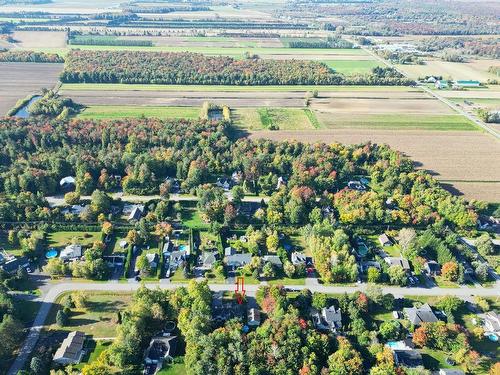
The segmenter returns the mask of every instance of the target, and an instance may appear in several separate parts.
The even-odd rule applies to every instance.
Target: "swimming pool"
[[[46,252],[46,257],[47,259],[51,259],[57,257],[58,253],[56,249],[53,248],[51,249],[50,250]]]
[[[179,250],[182,251],[186,251],[188,250],[188,246],[186,245],[179,245]]]
[[[494,342],[498,342],[499,339],[497,335],[492,333],[493,334],[489,334],[488,337],[490,341]]]

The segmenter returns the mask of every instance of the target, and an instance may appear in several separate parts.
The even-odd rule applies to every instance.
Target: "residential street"
[[[52,305],[60,294],[70,291],[97,291],[130,292],[137,290],[143,284],[137,283],[119,283],[115,281],[104,283],[92,283],[64,282],[56,284],[47,284],[44,289],[44,296],[37,298],[42,304],[20,352],[7,374],[15,375],[21,370],[36,346],[40,333]],[[390,293],[396,296],[434,296],[453,295],[459,297],[477,296],[500,297],[500,283],[491,288],[480,288],[468,287],[449,289],[436,287],[432,288],[425,288],[413,287],[407,288],[387,286],[382,287],[383,293]],[[367,283],[354,286],[327,286],[319,284],[311,284],[309,285],[285,285],[285,288],[292,290],[301,290],[306,288],[314,292],[333,294],[352,293],[358,290],[362,291],[366,289]],[[159,288],[171,290],[187,284],[165,282],[144,284],[148,288]],[[210,284],[210,289],[215,292],[220,291],[234,291],[234,284]],[[245,285],[247,295],[253,296],[260,285]]]

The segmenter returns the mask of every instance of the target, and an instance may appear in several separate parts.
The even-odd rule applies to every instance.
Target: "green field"
[[[196,107],[173,107],[151,106],[90,106],[77,116],[78,118],[85,119],[111,119],[130,118],[155,117],[163,119],[168,118],[182,118],[195,119],[199,117],[200,108]]]
[[[375,129],[400,130],[404,129],[409,130],[426,130],[449,131],[475,131],[480,130],[476,125],[461,115],[418,115],[408,114],[403,116],[400,114],[387,114],[367,115],[363,114],[335,116],[331,114],[324,114],[316,113],[319,121],[326,127],[332,129],[338,128]]]
[[[150,84],[111,84],[89,83],[66,83],[61,86],[60,91],[86,90],[91,91],[185,91],[211,91],[222,92],[249,91],[253,92],[268,91],[284,92],[297,91],[303,92],[315,90],[322,91],[342,91],[346,90],[353,91],[383,91],[381,92],[391,91],[410,92],[421,91],[418,89],[402,86],[349,86],[341,85],[337,86],[313,85],[292,85],[246,86],[222,85],[172,85]]]
[[[281,130],[302,130],[313,129],[315,128],[302,108],[240,108],[232,110],[233,124],[238,128],[250,130],[265,130],[271,125],[275,125]]]
[[[352,74],[371,73],[372,69],[381,65],[378,61],[372,60],[328,60],[323,62],[338,73],[348,74]]]
[[[79,231],[71,232],[61,231],[59,232],[52,232],[47,235],[47,240],[49,247],[64,247],[74,242],[75,243],[85,246],[91,245],[95,242],[101,240],[101,232],[77,232]]]
[[[283,47],[233,47],[177,46],[155,46],[151,47],[141,46],[108,46],[82,45],[77,49],[86,50],[117,50],[160,52],[192,52],[215,56],[220,55],[229,56],[242,59],[245,53],[256,54],[260,56],[265,55],[279,55],[288,56],[292,58],[297,55],[302,56],[326,55],[334,57],[339,55],[366,56],[366,52],[361,49],[319,49],[309,48],[294,49]],[[62,55],[66,55],[72,47],[66,48],[37,48],[29,49],[38,52],[56,53]]]

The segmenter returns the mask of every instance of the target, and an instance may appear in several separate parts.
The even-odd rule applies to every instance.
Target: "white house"
[[[483,327],[485,331],[485,332],[494,333],[500,335],[500,315],[493,311],[491,311],[486,313],[479,316],[483,321]]]
[[[73,244],[65,247],[60,253],[59,257],[63,260],[70,260],[74,259],[79,258],[82,256],[82,246],[78,244]]]
[[[293,252],[291,255],[291,261],[293,265],[305,265],[306,263],[306,255],[300,252]]]

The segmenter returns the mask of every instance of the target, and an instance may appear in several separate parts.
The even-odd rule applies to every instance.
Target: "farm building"
[[[480,87],[481,85],[481,83],[479,81],[475,80],[456,80],[454,84],[459,87]]]

